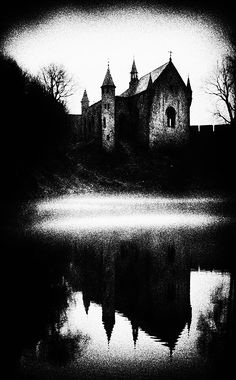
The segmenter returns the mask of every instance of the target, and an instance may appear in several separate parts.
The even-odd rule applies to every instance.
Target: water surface
[[[222,377],[230,366],[234,327],[233,318],[235,286],[232,255],[232,246],[235,230],[234,218],[226,200],[210,198],[194,198],[114,197],[67,197],[39,202],[35,206],[35,213],[31,224],[27,227],[24,235],[11,245],[21,249],[21,255],[15,255],[15,295],[13,303],[15,309],[20,308],[21,313],[17,320],[21,328],[16,333],[16,355],[18,363],[18,375],[26,379],[30,378],[43,379],[55,378],[64,379],[94,378],[126,379],[133,378],[184,379]]]

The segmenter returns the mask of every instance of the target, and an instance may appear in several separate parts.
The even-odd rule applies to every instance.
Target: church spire
[[[153,87],[152,86],[153,82],[152,81],[151,73],[150,72],[148,84],[147,88]]]
[[[115,88],[116,86],[114,84],[110,71],[109,63],[108,61],[108,66],[106,74],[103,82],[102,87],[113,87]]]
[[[89,107],[89,101],[86,89],[85,88],[81,102],[82,111],[82,115]]]
[[[135,60],[133,57],[133,62],[131,72],[131,74],[138,74],[138,72],[136,66]]]
[[[191,88],[189,76],[188,76],[186,88],[187,90],[187,94],[189,105],[190,107],[192,100],[192,90]]]
[[[133,59],[132,67],[131,70],[130,74],[131,76],[130,81],[129,85],[130,83],[130,87],[132,87],[138,83],[138,72],[136,66],[135,59]]]
[[[188,76],[187,83],[187,87],[190,91],[191,90],[190,79],[189,78],[189,74]]]

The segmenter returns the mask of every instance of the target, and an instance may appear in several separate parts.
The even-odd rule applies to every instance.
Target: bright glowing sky
[[[80,103],[85,87],[91,104],[100,100],[100,87],[103,81],[109,59],[112,76],[116,86],[116,94],[118,95],[128,88],[132,61],[134,55],[140,77],[168,61],[169,57],[169,50],[173,50],[172,59],[177,69],[185,82],[189,73],[193,94],[193,101],[191,109],[191,124],[216,123],[212,114],[214,98],[206,94],[204,88],[206,79],[212,71],[217,61],[231,49],[226,32],[221,25],[212,19],[203,15],[177,12],[172,13],[166,8],[147,9],[139,7],[125,9],[111,8],[105,12],[96,10],[88,12],[73,8],[63,8],[47,14],[40,18],[34,23],[13,27],[5,42],[5,51],[15,58],[19,64],[33,74],[37,74],[41,68],[53,62],[64,65],[68,73],[72,75],[77,85],[77,89],[73,96],[67,100],[70,113],[81,113],[81,107]]]

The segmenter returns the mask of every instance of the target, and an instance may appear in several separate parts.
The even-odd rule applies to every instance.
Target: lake
[[[12,280],[8,295],[9,307],[9,340],[12,344],[12,361],[17,364],[17,379],[198,379],[221,378],[226,375],[233,364],[235,294],[234,245],[235,230],[234,201],[227,199],[204,197],[183,198],[122,195],[112,196],[86,195],[56,198],[31,203],[28,223],[22,222],[21,230],[5,245],[11,259],[10,267]]]

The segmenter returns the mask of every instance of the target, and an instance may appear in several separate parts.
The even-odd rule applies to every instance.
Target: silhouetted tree
[[[26,73],[20,68],[14,60],[1,54],[0,56],[0,74],[1,90],[4,95],[1,102],[2,117],[1,128],[1,138],[2,144],[0,152],[0,158],[2,163],[4,163],[1,173],[1,181],[5,184],[1,188],[1,194],[8,196],[15,194],[14,197],[18,197],[20,193],[25,196],[38,187],[34,172],[44,169],[48,174],[54,165],[61,165],[65,157],[65,153],[68,145],[70,130],[67,112],[64,104],[58,101],[49,93],[45,89],[39,81]]]
[[[45,88],[56,100],[65,102],[66,99],[73,94],[75,87],[72,77],[68,75],[68,74],[63,66],[59,66],[53,63],[48,66],[49,67],[44,67],[41,71],[39,75],[39,79]]]
[[[235,81],[235,74],[236,56],[225,56],[222,61],[218,63],[215,71],[212,76],[207,82],[207,93],[214,95],[217,99],[215,116],[216,116],[224,120],[224,122],[233,125],[235,122],[236,96]]]

